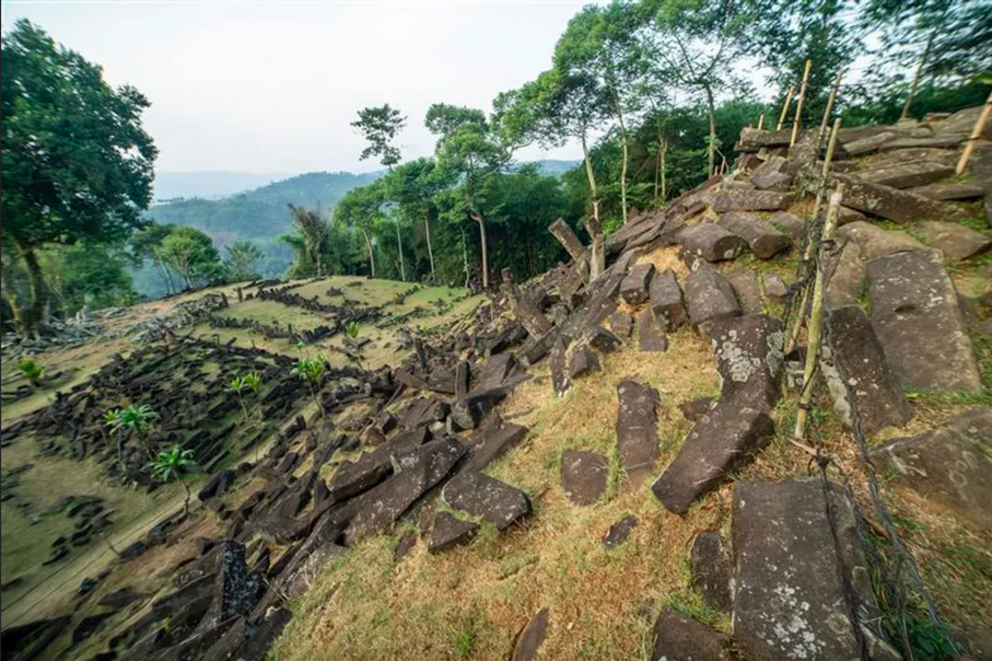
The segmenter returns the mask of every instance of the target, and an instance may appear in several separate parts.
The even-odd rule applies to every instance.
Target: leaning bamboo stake
[[[832,112],[839,89],[844,69],[840,69],[829,94],[827,104],[821,123],[817,138],[816,147],[818,151],[822,148],[824,138],[826,137],[829,119]]]
[[[805,64],[804,73],[801,84],[799,95],[797,99],[796,112],[790,142],[790,147],[794,145],[798,137],[801,124],[801,116],[808,84],[809,76],[812,64],[812,61],[808,59]]]
[[[765,118],[765,114],[763,112],[759,117],[759,119],[757,129],[759,131],[764,129]]]
[[[832,159],[834,153],[841,124],[841,119],[837,118],[833,124],[826,154],[821,172],[821,179],[822,183],[818,190],[812,218],[814,222],[818,216],[824,192],[826,188]],[[798,316],[787,338],[785,345],[785,351],[786,355],[790,354],[795,347],[804,321],[805,311],[808,301],[809,289],[805,288],[802,293]],[[807,243],[803,258],[803,262],[808,262],[813,256],[814,242],[810,239]]]
[[[794,86],[790,86],[787,92],[784,103],[776,129],[777,130],[782,130],[790,107],[791,101],[794,91]]]
[[[813,387],[812,383],[821,341],[825,275],[822,262],[825,250],[821,250],[817,260],[817,267],[813,295],[813,303],[810,320],[804,371],[803,387],[798,406],[796,422],[793,435],[795,441],[800,442],[804,441],[809,408],[812,399]],[[822,238],[824,242],[832,238],[836,225],[845,185],[840,182],[829,200]]]
[[[909,115],[910,108],[915,96],[920,78],[929,55],[930,50],[936,33],[936,28],[930,34],[927,41],[911,83],[910,89],[900,115],[900,121],[907,119]]]
[[[962,175],[966,169],[976,142],[981,136],[984,126],[987,122],[992,114],[992,90],[989,95],[986,101],[978,119],[975,124],[956,167],[956,175]]]

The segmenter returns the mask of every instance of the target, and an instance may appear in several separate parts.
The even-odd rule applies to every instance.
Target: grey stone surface
[[[561,397],[572,387],[571,379],[567,369],[567,346],[563,339],[559,337],[551,348],[549,359],[553,390],[557,396]]]
[[[586,344],[582,344],[575,347],[572,352],[569,359],[569,375],[572,380],[584,377],[592,372],[599,371],[601,368],[599,360],[595,353]]]
[[[610,316],[610,328],[616,335],[622,338],[629,338],[633,329],[633,319],[630,314],[623,312],[616,312]]]
[[[428,545],[428,552],[436,554],[471,541],[479,530],[479,524],[473,521],[459,519],[449,512],[441,511],[435,515]]]
[[[638,333],[639,351],[648,353],[663,352],[668,349],[668,341],[667,336],[664,330],[656,320],[651,310],[647,309],[640,313],[638,320]]]
[[[782,372],[784,358],[783,354],[784,334],[781,322],[766,315],[748,315],[713,323],[711,330],[714,357],[721,380],[721,404],[734,404],[768,411],[775,405],[779,394],[778,382]]]
[[[952,512],[970,525],[984,531],[992,531],[992,462],[986,453],[958,427],[968,428],[969,422],[952,420],[945,426],[913,437],[896,439],[873,449],[870,456],[879,469],[894,475],[893,483],[910,490],[942,509]]]
[[[618,411],[616,423],[617,447],[621,465],[627,477],[626,488],[636,488],[652,473],[659,451],[656,408],[659,401],[658,392],[653,388],[627,379],[617,385]]]
[[[677,514],[684,514],[695,500],[718,486],[729,477],[730,473],[748,460],[753,453],[765,444],[773,432],[773,422],[764,411],[740,405],[722,403],[698,421],[684,442],[677,456],[652,485],[652,490],[666,509]]]
[[[984,192],[983,187],[979,184],[971,182],[957,182],[953,183],[937,183],[913,188],[908,191],[931,199],[944,201],[957,200],[964,200],[981,198]]]
[[[743,314],[759,314],[763,312],[763,305],[761,299],[760,286],[757,273],[750,269],[734,269],[726,273],[726,277],[733,288]]]
[[[504,421],[495,411],[476,432],[464,442],[467,448],[467,457],[462,469],[467,470],[481,471],[491,463],[522,443],[529,431],[527,427],[516,423]]]
[[[549,620],[549,612],[547,608],[543,608],[527,623],[517,636],[511,656],[509,661],[531,661],[537,657],[538,651],[546,636]]]
[[[683,295],[673,269],[666,269],[656,274],[651,283],[650,290],[650,307],[658,322],[662,324],[668,332],[673,332],[688,318],[683,299]]]
[[[948,220],[958,220],[966,217],[966,212],[952,204],[934,200],[906,191],[867,182],[850,176],[838,174],[834,176],[847,184],[843,201],[844,205],[852,208],[900,223],[929,219]]]
[[[653,627],[654,643],[651,657],[651,661],[728,661],[732,658],[730,650],[730,641],[725,635],[672,608],[665,608]]]
[[[622,341],[616,335],[600,326],[593,326],[587,333],[584,340],[588,345],[603,353],[611,353],[617,351],[622,345]]]
[[[844,241],[838,253],[829,255],[825,262],[825,269],[828,279],[825,294],[825,304],[828,309],[835,309],[849,305],[856,305],[861,294],[866,275],[866,268],[864,263],[861,259],[861,250],[857,242],[851,241]]]
[[[717,270],[709,268],[700,268],[689,275],[685,283],[685,296],[689,318],[693,326],[698,330],[705,324],[740,315],[741,310],[735,294],[731,285]]]
[[[876,151],[887,142],[891,141],[897,137],[896,133],[892,132],[885,131],[856,140],[843,143],[841,148],[841,152],[849,156],[857,156],[867,154]]]
[[[729,231],[745,240],[753,254],[760,259],[770,259],[781,252],[788,250],[791,245],[791,241],[789,237],[775,229],[770,222],[753,214],[741,212],[730,212],[720,215],[719,224]]]
[[[834,402],[834,408],[839,418],[849,428],[853,426],[855,411],[862,432],[869,436],[888,426],[903,426],[912,418],[912,411],[886,361],[883,349],[876,336],[868,317],[858,305],[850,305],[833,310],[826,319],[827,343],[821,359],[821,369]]]
[[[917,225],[916,230],[929,244],[943,252],[946,258],[957,261],[965,260],[981,254],[992,248],[992,236],[986,235],[954,222],[925,221]]]
[[[764,190],[787,191],[792,181],[794,174],[786,167],[787,159],[777,156],[773,156],[756,167],[748,180],[757,188]]]
[[[632,265],[627,275],[622,281],[620,289],[620,295],[628,304],[635,305],[645,302],[648,298],[649,287],[655,272],[654,264],[648,263]]]
[[[849,241],[858,245],[860,258],[865,261],[897,253],[918,250],[927,250],[926,246],[905,232],[884,229],[865,221],[856,221],[843,226],[837,230],[837,235],[840,239]]]
[[[782,278],[777,273],[768,273],[763,276],[763,290],[768,300],[774,303],[784,303],[788,295],[788,286]]]
[[[733,576],[734,570],[730,555],[722,542],[719,531],[704,531],[696,534],[690,547],[689,559],[692,577],[692,585],[699,593],[707,605],[719,611],[729,612],[733,602],[734,581]]]
[[[745,191],[722,191],[716,194],[712,203],[713,210],[719,213],[730,211],[772,211],[785,209],[789,203],[789,195],[785,192],[755,190]]]
[[[733,614],[735,640],[748,661],[780,661],[784,659],[805,659],[809,661],[860,661],[862,657],[852,613],[841,578],[843,569],[832,534],[822,482],[818,479],[776,482],[738,482],[735,486],[733,500],[733,544],[736,568],[735,596]]]
[[[462,472],[446,484],[442,490],[442,498],[452,508],[463,511],[474,517],[479,517],[490,523],[501,531],[506,529],[531,511],[529,500],[523,492],[500,481],[478,472]]]
[[[784,211],[780,211],[772,214],[768,217],[768,221],[775,227],[777,227],[784,233],[793,239],[797,244],[801,244],[805,239],[807,231],[807,227],[805,222],[794,214]]]
[[[735,259],[742,251],[746,244],[743,239],[717,224],[706,222],[702,222],[696,225],[685,228],[678,235],[678,239],[682,246],[683,260],[691,265],[696,260],[700,258],[710,263]]]
[[[629,516],[624,518],[612,525],[603,540],[603,544],[607,549],[615,548],[625,542],[634,528],[636,527],[638,520],[634,516]]]
[[[594,452],[575,450],[568,450],[562,454],[561,479],[564,492],[573,505],[585,506],[594,504],[605,491],[607,487],[608,475],[608,462],[604,456]]]
[[[916,161],[893,166],[881,168],[859,173],[860,178],[871,183],[903,189],[928,185],[954,174],[954,167],[940,162]]]
[[[915,251],[873,259],[868,264],[869,295],[872,325],[885,353],[888,364],[901,384],[912,388],[980,392],[982,387],[971,343],[964,326],[954,285],[942,266],[940,254],[932,251]]]

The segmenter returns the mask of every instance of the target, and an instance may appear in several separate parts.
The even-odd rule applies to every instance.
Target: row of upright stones
[[[909,389],[981,393],[982,385],[962,306],[944,263],[970,260],[992,247],[992,237],[957,222],[968,218],[970,208],[947,201],[978,201],[992,227],[992,150],[979,149],[969,177],[946,181],[979,108],[921,122],[841,131],[832,181],[844,181],[848,191],[841,209],[839,237],[827,264],[826,338],[820,369],[841,421],[867,435],[909,422],[913,414],[904,393]],[[765,445],[775,429],[769,413],[777,402],[785,360],[782,323],[764,314],[766,303],[783,302],[789,290],[779,277],[739,268],[725,273],[716,266],[749,251],[757,260],[772,260],[806,239],[807,223],[787,211],[822,166],[809,134],[789,149],[789,132],[744,131],[738,149],[744,153],[732,175],[712,178],[659,212],[636,214],[606,245],[619,259],[603,276],[601,290],[637,309],[638,349],[647,353],[668,350],[667,335],[686,323],[711,340],[722,387],[717,401],[685,402],[681,409],[695,424],[676,456],[650,486],[667,510],[681,515]],[[694,581],[711,607],[733,611],[733,641],[678,612],[666,610],[656,623],[654,658],[722,658],[735,646],[749,659],[900,658],[880,634],[866,560],[857,539],[854,508],[842,487],[817,480],[789,480],[781,482],[737,482],[734,491],[730,545],[716,532],[699,532],[691,548]],[[882,444],[871,451],[874,464],[895,471],[897,481],[984,532],[992,519],[992,410],[976,409],[958,416],[939,429]],[[573,380],[599,368],[598,354],[615,352],[631,334],[635,318],[607,303],[586,314],[577,331],[556,332],[550,360],[554,391],[564,395]],[[618,384],[617,451],[630,486],[636,486],[653,472],[658,450],[655,388],[628,380]],[[606,457],[574,449],[562,456],[562,487],[576,506],[594,504],[606,488]],[[689,274],[681,284],[671,268],[658,272],[651,263],[635,263],[638,254],[676,243]],[[978,332],[989,337],[991,328],[972,304],[964,306]],[[878,219],[912,227],[913,234],[880,228]],[[867,166],[853,159],[881,151]],[[992,307],[992,291],[977,306]],[[866,290],[870,313],[861,307]]]

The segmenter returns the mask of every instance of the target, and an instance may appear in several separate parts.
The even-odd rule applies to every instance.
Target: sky
[[[27,18],[47,31],[54,39],[103,67],[106,80],[113,85],[132,84],[148,97],[152,105],[145,115],[145,125],[160,151],[156,167],[158,171],[222,171],[299,173],[313,171],[367,171],[381,168],[375,162],[358,160],[365,141],[350,124],[362,107],[390,103],[409,118],[399,141],[404,160],[431,154],[434,142],[422,122],[429,105],[440,102],[490,109],[492,99],[500,92],[522,85],[550,66],[554,46],[571,16],[589,0],[480,1],[454,0],[329,1],[123,0],[86,1],[4,0],[1,5],[4,32],[19,18]],[[580,148],[573,144],[547,153],[534,146],[517,153],[520,160],[581,158]]]

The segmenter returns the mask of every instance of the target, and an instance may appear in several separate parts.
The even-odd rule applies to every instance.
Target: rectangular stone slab
[[[837,174],[834,178],[847,184],[843,200],[845,206],[900,223],[904,223],[919,220],[959,220],[965,217],[965,211],[951,204],[934,200],[906,191],[871,183],[852,176]]]
[[[762,446],[772,434],[775,426],[766,413],[752,408],[737,406],[725,401],[700,419],[684,442],[677,456],[652,485],[652,490],[667,510],[683,515],[695,500],[721,484],[731,472],[748,460],[751,454]]]
[[[618,403],[618,411],[616,423],[617,447],[621,465],[626,474],[630,488],[636,488],[650,475],[659,452],[656,409],[659,399],[657,391],[650,387],[627,379],[617,385]]]
[[[628,304],[635,305],[642,303],[648,299],[649,286],[655,271],[654,265],[650,263],[646,263],[633,266],[621,283],[620,292],[621,296]]]
[[[682,291],[673,270],[669,268],[656,274],[651,283],[650,290],[650,307],[657,321],[664,326],[668,332],[673,332],[688,319],[684,304]]]
[[[954,167],[944,163],[923,161],[915,161],[898,165],[881,168],[859,173],[859,177],[866,181],[899,189],[904,189],[931,184],[954,174]]]
[[[746,659],[753,661],[780,661],[784,659],[804,659],[808,661],[853,661],[862,659],[849,604],[841,578],[843,569],[827,515],[827,505],[822,482],[817,479],[775,482],[738,482],[734,488],[732,530],[736,569],[736,587],[733,614],[734,636]]]
[[[869,299],[871,306],[871,321],[890,367],[903,386],[920,389],[980,392],[982,387],[972,346],[958,304],[957,293],[942,264],[940,253],[934,251],[912,251],[876,258],[868,262]]]

